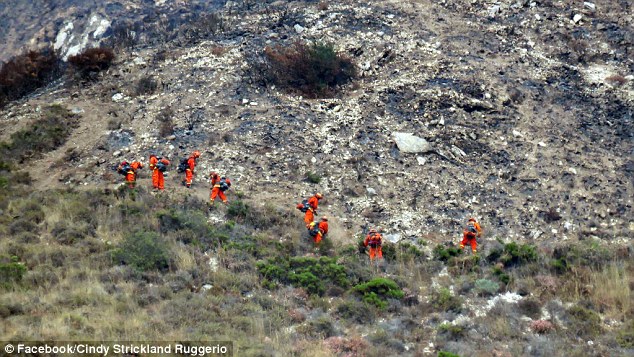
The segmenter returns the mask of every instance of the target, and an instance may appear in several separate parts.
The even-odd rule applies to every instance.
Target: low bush
[[[136,96],[153,94],[158,88],[158,83],[153,76],[143,76],[137,83],[135,90]]]
[[[462,252],[462,250],[456,247],[448,246],[444,246],[439,244],[434,248],[433,253],[434,259],[435,259],[446,262],[453,258],[454,257],[459,256]]]
[[[256,265],[258,271],[264,280],[263,284],[265,284],[269,287],[276,286],[267,282],[273,280],[282,283],[304,288],[311,294],[323,295],[329,285],[334,285],[346,288],[350,285],[345,267],[337,264],[335,258],[323,257],[319,258],[305,257],[278,258],[269,259],[265,262],[258,262]]]
[[[591,337],[600,335],[602,330],[601,325],[601,318],[597,313],[593,311],[578,305],[575,305],[568,309],[567,313],[570,319],[570,323],[568,325],[568,329],[572,332],[574,336]]]
[[[319,184],[321,181],[321,177],[319,174],[308,171],[305,175],[305,180],[310,183],[317,184]]]
[[[65,143],[72,131],[78,125],[78,118],[65,108],[59,105],[53,105],[48,107],[44,108],[41,119],[37,120],[26,128],[16,132],[10,136],[11,141],[9,144],[3,143],[0,147],[3,155],[21,163],[29,159],[38,157],[42,154],[55,149]]]
[[[438,326],[438,333],[441,334],[447,335],[448,339],[456,340],[460,338],[464,335],[466,331],[465,331],[464,327],[447,323],[444,323]]]
[[[6,288],[10,287],[14,284],[20,282],[27,270],[26,266],[18,261],[17,257],[14,256],[9,258],[5,257],[0,260],[0,287]]]
[[[495,294],[499,291],[500,285],[497,283],[493,281],[486,279],[479,279],[475,281],[475,291],[481,296],[491,296]]]
[[[168,107],[161,109],[157,116],[157,120],[159,121],[159,134],[161,137],[165,137],[169,136],[173,134],[175,125],[173,119],[174,115],[174,111],[171,107]]]
[[[326,97],[333,94],[336,87],[352,80],[356,75],[356,69],[351,60],[337,53],[332,44],[315,42],[308,44],[297,42],[286,48],[279,46],[265,48],[264,54],[266,59],[266,66],[264,70],[266,74],[266,81],[270,81],[282,88],[292,91],[297,91],[310,98]]]
[[[386,278],[374,278],[368,282],[357,285],[353,288],[353,291],[361,295],[364,302],[373,305],[382,310],[386,309],[388,305],[387,298],[400,299],[404,297],[404,293],[394,281]]]
[[[38,51],[30,51],[12,58],[8,62],[4,63],[0,69],[0,108],[4,107],[9,102],[20,98],[49,83],[62,74],[59,58],[53,49],[48,48]]]
[[[617,343],[623,348],[630,349],[634,349],[634,319],[629,319],[629,321],[622,326],[622,328],[617,331],[616,338]]]
[[[452,352],[443,351],[439,351],[437,357],[461,357],[457,354],[451,353]]]
[[[538,319],[541,315],[541,303],[534,298],[527,297],[518,302],[518,308],[521,313],[533,319]]]
[[[462,301],[460,298],[453,295],[452,294],[449,289],[443,287],[439,289],[432,292],[430,302],[433,308],[442,311],[447,311],[460,312],[462,309]]]
[[[335,328],[330,318],[326,316],[323,316],[310,321],[297,328],[297,331],[305,335],[315,338],[327,338],[335,335]]]
[[[503,248],[497,248],[490,251],[486,259],[490,262],[500,262],[504,264],[504,266],[516,266],[537,261],[538,255],[535,245],[525,244],[520,245],[514,242],[504,244]]]
[[[153,232],[138,232],[129,235],[122,241],[118,248],[112,252],[112,257],[115,263],[130,265],[142,271],[154,270],[165,271],[170,267],[169,252],[168,244],[157,234]]]
[[[93,48],[87,49],[81,53],[68,58],[68,61],[73,67],[79,76],[84,79],[95,79],[98,72],[108,69],[116,58],[114,52],[111,48],[103,47],[98,48]]]
[[[530,329],[534,332],[540,334],[545,334],[550,332],[554,330],[554,326],[550,321],[544,320],[535,320],[530,323]]]
[[[364,324],[371,323],[374,319],[375,314],[371,313],[368,309],[367,305],[359,301],[355,300],[345,300],[335,308],[336,315],[350,322],[355,323]]]

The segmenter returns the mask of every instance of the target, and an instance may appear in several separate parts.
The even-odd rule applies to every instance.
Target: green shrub
[[[364,302],[373,305],[382,310],[384,310],[388,306],[386,299],[389,298],[400,299],[404,297],[404,293],[394,281],[386,278],[374,278],[368,282],[357,285],[352,290],[361,295]]]
[[[337,315],[342,318],[349,321],[362,324],[371,323],[374,319],[375,314],[368,313],[368,307],[364,304],[356,300],[346,300],[338,305],[335,310]]]
[[[499,291],[500,285],[496,282],[486,279],[479,279],[475,281],[475,289],[479,296],[490,296],[495,294]]]
[[[434,248],[433,253],[434,258],[438,260],[446,262],[450,260],[450,259],[459,255],[463,252],[463,251],[456,247],[447,247],[439,244]]]
[[[535,245],[525,244],[520,245],[515,242],[504,244],[503,247],[494,249],[488,254],[487,259],[490,263],[500,262],[507,266],[515,266],[537,261],[538,255]]]
[[[462,326],[450,324],[448,323],[444,323],[440,325],[439,324],[438,330],[439,334],[444,334],[449,336],[449,338],[453,339],[457,339],[465,335],[465,330]]]
[[[112,256],[115,263],[130,265],[142,271],[154,270],[165,271],[169,268],[170,264],[169,255],[169,248],[166,242],[157,234],[153,232],[137,232],[126,237],[121,243],[118,248],[112,252]]]
[[[84,79],[95,79],[96,73],[108,69],[114,61],[115,57],[114,51],[110,48],[102,47],[104,48],[93,48],[87,49],[81,53],[68,58],[68,62],[72,65],[77,73]]]
[[[623,348],[630,349],[634,348],[634,319],[630,319],[629,322],[625,323],[621,329],[617,331],[616,338],[617,343]]]
[[[12,143],[3,145],[3,154],[8,157],[20,162],[40,156],[43,153],[53,150],[65,143],[72,131],[78,125],[78,120],[70,111],[63,107],[58,105],[53,105],[43,109],[42,118],[34,122],[26,128],[13,133],[10,137]]]
[[[0,69],[0,109],[11,101],[18,99],[46,85],[62,74],[60,63],[60,59],[52,48],[47,48],[37,51],[30,51],[12,58],[8,62],[4,63]]]
[[[511,278],[512,277],[508,274],[504,272],[504,270],[498,267],[494,267],[493,269],[493,273],[502,283],[507,284],[510,282]]]
[[[600,335],[602,330],[601,325],[601,318],[597,313],[581,306],[575,305],[568,309],[567,312],[570,318],[569,330],[573,332],[575,336],[591,337]]]
[[[456,354],[449,352],[443,351],[439,351],[437,357],[461,357],[457,354]]]
[[[311,294],[323,295],[329,285],[334,285],[346,288],[350,284],[348,279],[346,269],[342,266],[336,263],[336,259],[327,257],[316,258],[308,257],[294,257],[288,258],[276,257],[278,258],[269,259],[265,262],[258,262],[256,266],[261,276],[267,280],[267,285],[270,285],[270,280],[276,280],[282,283],[304,288]]]
[[[56,223],[54,228],[52,229],[51,234],[58,242],[62,244],[71,245],[88,237],[94,236],[95,232],[94,228],[84,223],[69,223],[66,221],[62,221]]]
[[[321,178],[319,174],[308,171],[307,173],[306,171],[305,177],[306,181],[307,181],[314,184],[318,184],[321,182]]]
[[[438,310],[445,311],[449,311],[460,312],[462,309],[462,302],[460,298],[452,295],[449,289],[443,287],[439,289],[432,292],[430,302],[433,307]]]
[[[336,53],[332,44],[315,42],[311,44],[297,43],[286,48],[280,46],[265,48],[266,66],[264,70],[266,76],[265,81],[270,81],[284,89],[298,92],[310,98],[325,97],[332,95],[336,87],[352,80],[356,75],[356,69],[351,60]]]
[[[0,262],[0,286],[7,288],[21,281],[27,269],[23,264],[19,262],[17,257],[14,256],[9,259],[3,259]]]
[[[227,212],[226,214],[228,218],[238,220],[242,220],[246,219],[249,212],[250,208],[246,203],[240,200],[236,200],[230,202],[228,206]]]

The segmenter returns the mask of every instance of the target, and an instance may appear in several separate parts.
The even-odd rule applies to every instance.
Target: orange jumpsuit
[[[471,246],[472,250],[473,253],[477,253],[477,242],[476,237],[480,237],[482,234],[482,230],[480,226],[477,222],[473,222],[477,233],[470,232],[469,230],[465,229],[463,232],[463,238],[460,244],[460,249],[463,249],[467,244]]]
[[[365,247],[370,246],[369,254],[371,261],[376,257],[382,260],[382,237],[380,233],[376,232],[371,232],[373,233],[368,234],[365,239],[363,243]]]
[[[157,157],[153,155],[150,158],[150,167],[153,171],[152,176],[153,188],[160,190],[164,190],[164,174],[158,169],[157,165],[159,161]],[[162,158],[160,162],[167,166],[170,162],[166,159]]]
[[[313,238],[315,244],[319,244],[328,232],[328,222],[322,220],[317,226],[317,233]],[[311,230],[315,227],[316,223],[312,222],[308,225],[307,229]]]
[[[227,203],[227,199],[225,194],[224,193],[220,188],[220,183],[221,179],[219,175],[213,175],[211,178],[211,183],[212,187],[210,195],[210,200],[212,204],[216,198],[216,197],[220,197],[221,200],[225,203]],[[225,178],[225,182],[230,186],[231,186],[231,182],[229,178]]]
[[[185,171],[185,184],[187,187],[191,187],[192,182],[194,173],[194,169],[196,164],[196,159],[194,156],[190,156],[187,162],[187,168]]]
[[[128,184],[130,189],[131,188],[135,188],[136,180],[136,171],[140,168],[142,168],[142,164],[137,161],[135,161],[130,164],[131,169],[126,173],[126,181]]]
[[[314,216],[317,212],[318,203],[319,199],[315,196],[313,196],[308,199],[308,206],[309,206],[305,214],[304,220],[307,226],[311,224],[310,223],[314,221]]]

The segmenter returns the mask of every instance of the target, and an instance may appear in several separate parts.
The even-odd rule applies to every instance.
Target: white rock
[[[541,16],[539,14],[535,14],[535,18],[538,22],[539,21],[541,20]]]
[[[400,233],[396,233],[392,234],[384,234],[383,237],[388,241],[392,243],[396,243],[400,241],[402,238],[402,237]]]
[[[317,162],[317,159],[314,157],[311,158],[311,163],[313,163],[313,164]]]
[[[305,30],[305,28],[298,24],[295,24],[294,27],[295,31],[300,34]]]
[[[243,100],[242,98],[242,104],[248,104],[250,102],[249,99],[244,98]]]
[[[341,109],[341,105],[338,105],[333,108],[333,112],[339,112]]]
[[[75,108],[72,108],[71,112],[74,114],[80,114],[84,112],[84,110],[83,109],[78,107],[73,107]]]
[[[572,229],[573,225],[571,222],[567,221],[564,224],[564,228],[566,231],[570,231]]]
[[[575,23],[575,24],[579,22],[583,17],[583,15],[579,14],[575,14],[573,17],[573,23]]]
[[[443,118],[442,115],[439,121],[438,120],[438,125],[444,126],[445,124],[444,116]]]
[[[256,102],[250,102],[249,104],[252,106],[256,106],[259,104]]]
[[[584,7],[585,7],[593,11],[596,9],[596,5],[594,3],[588,2],[584,2]]]
[[[117,93],[112,96],[112,100],[115,102],[119,102],[119,101],[123,100],[124,96],[122,93]]]
[[[542,147],[546,147],[547,146],[546,143],[545,143],[541,141],[539,143],[538,141],[538,146]]]
[[[375,196],[377,193],[375,189],[371,187],[367,187],[366,190],[368,195],[373,196]]]
[[[518,138],[522,138],[523,136],[523,134],[520,134],[522,133],[516,130],[513,130],[512,132],[513,136],[514,136]]]
[[[410,133],[397,132],[393,132],[392,135],[395,142],[398,148],[401,152],[408,153],[421,153],[428,152],[432,150],[432,148],[428,141],[422,138],[415,136]]]
[[[140,57],[136,57],[133,61],[134,64],[137,65],[146,65],[146,63],[144,59]]]
[[[214,286],[210,284],[205,284],[202,286],[202,290],[206,291],[211,289]]]
[[[113,156],[116,157],[120,156],[122,153],[121,151],[115,151],[114,153],[113,151]]]
[[[569,172],[575,175],[577,174],[577,170],[574,168],[570,167],[569,169],[568,167],[568,172]]]
[[[416,159],[418,163],[418,164],[422,166],[426,164],[426,158],[419,156],[417,156]]]
[[[176,135],[171,135],[167,137],[166,138],[166,139],[172,141],[170,140],[174,140],[176,139]]]
[[[491,17],[495,17],[495,15],[500,11],[500,7],[499,5],[495,5],[490,7],[489,7],[487,11],[488,11],[488,15]]]

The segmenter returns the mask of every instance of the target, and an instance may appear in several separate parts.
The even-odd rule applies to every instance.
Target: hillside
[[[93,7],[60,2],[35,23],[3,46],[8,54],[47,27],[48,34],[30,42],[37,47],[55,39],[89,38],[115,48],[115,63],[90,81],[69,74],[1,109],[1,141],[14,142],[39,119],[59,116],[68,121],[68,137],[36,154],[16,157],[16,145],[5,144],[2,171],[2,271],[13,272],[16,264],[26,266],[25,272],[1,277],[7,302],[0,305],[3,340],[79,339],[232,340],[238,355],[435,355],[444,350],[462,356],[545,356],[632,355],[632,289],[634,285],[632,259],[634,176],[634,73],[632,8],[627,0],[600,3],[433,1],[393,1],[371,3],[354,1],[200,2],[117,2],[118,6]],[[265,48],[287,48],[298,41],[329,43],[356,66],[357,77],[325,98],[314,98],[273,85],[261,71]],[[169,158],[174,164],[195,149],[202,152],[192,190],[180,186],[181,174],[170,170],[163,193],[153,194],[148,169],[141,170],[137,191],[129,193],[112,167],[124,159],[146,161],[152,152]],[[330,231],[316,258],[295,203],[315,192],[325,193],[318,213],[329,215]],[[380,227],[386,239],[384,265],[377,271],[359,251],[359,241],[370,227]],[[224,173],[234,181],[227,205],[207,209],[209,171]],[[477,217],[485,232],[476,258],[469,253],[454,256],[467,218]],[[402,132],[425,139],[430,146],[410,154],[397,139]],[[404,293],[370,298],[369,281]],[[60,53],[70,54],[78,43],[58,41]]]

